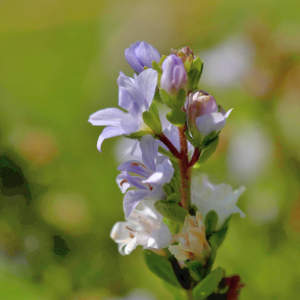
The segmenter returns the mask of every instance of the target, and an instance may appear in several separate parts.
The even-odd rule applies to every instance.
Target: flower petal
[[[90,116],[88,122],[95,126],[107,126],[107,125],[115,127],[121,127],[121,120],[125,115],[126,117],[126,113],[121,110],[117,108],[108,108],[97,111],[91,115]]]
[[[136,72],[141,73],[144,69],[143,65],[141,64],[136,55],[134,50],[140,43],[141,42],[136,42],[136,43],[130,46],[129,48],[125,49],[125,57],[130,66],[136,71]]]
[[[148,177],[149,175],[146,168],[139,162],[141,161],[134,160],[130,160],[118,166],[117,170],[121,171],[125,171],[126,170],[133,173],[138,174],[144,177]]]
[[[196,118],[196,122],[197,128],[199,132],[203,137],[214,131],[218,132],[225,126],[226,122],[226,117],[221,113],[212,113]]]
[[[126,193],[123,200],[123,206],[126,218],[129,218],[135,208],[141,200],[146,199],[150,192],[151,191],[147,190],[143,189],[144,190],[131,190]]]
[[[141,93],[146,104],[146,109],[147,111],[151,104],[156,90],[158,74],[156,70],[151,69],[147,69],[138,75],[137,80],[137,82],[140,88]]]
[[[140,141],[140,146],[142,153],[142,159],[144,163],[147,167],[151,169],[152,172],[156,170],[155,159],[158,152],[158,145],[155,140],[151,135],[146,135],[142,137]]]
[[[161,56],[160,55],[156,48],[155,48],[151,45],[143,41],[139,44],[139,45],[135,50],[136,55],[141,64],[150,68],[152,67],[152,61],[156,61],[158,63],[160,59]]]
[[[104,140],[108,138],[119,136],[126,133],[124,130],[116,127],[107,127],[105,128],[104,128],[101,134],[98,139],[97,143],[97,147],[100,152],[101,152],[101,146]]]
[[[165,159],[162,164],[158,165],[155,172],[148,178],[141,182],[146,183],[153,184],[162,185],[170,182],[174,174],[174,169],[171,163],[168,159]]]

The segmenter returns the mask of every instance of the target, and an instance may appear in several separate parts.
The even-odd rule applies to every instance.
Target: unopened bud
[[[125,57],[127,61],[130,65],[137,73],[141,73],[144,69],[145,66],[151,68],[152,66],[152,61],[154,61],[158,63],[161,57],[159,53],[156,48],[155,48],[151,45],[145,42],[141,42],[137,41],[136,43],[131,45],[130,47],[125,50]]]
[[[181,89],[185,89],[187,84],[187,75],[182,59],[175,55],[176,54],[170,54],[165,60],[162,65],[162,67],[163,73],[161,79],[161,88],[171,95],[176,95],[179,91]]]
[[[218,112],[218,106],[213,96],[204,91],[201,91],[201,90],[189,95],[188,105],[187,109],[188,115],[188,122],[190,130],[195,138],[195,135],[196,137],[198,131],[196,123],[196,118],[209,114],[213,113]]]

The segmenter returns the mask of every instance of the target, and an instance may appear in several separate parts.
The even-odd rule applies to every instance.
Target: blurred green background
[[[137,288],[147,290],[157,299],[172,299],[162,282],[146,269],[140,248],[125,258],[119,255],[116,244],[108,237],[114,222],[123,220],[122,196],[115,182],[118,160],[115,154],[118,138],[105,141],[102,155],[96,150],[96,142],[102,128],[91,126],[87,121],[89,115],[100,108],[117,106],[118,91],[116,79],[120,70],[130,77],[133,73],[124,57],[124,49],[137,40],[144,40],[153,45],[163,54],[168,54],[170,49],[188,45],[206,61],[200,87],[210,92],[225,109],[235,107],[222,134],[218,150],[203,168],[215,183],[228,182],[235,188],[244,184],[247,190],[238,204],[246,214],[246,219],[234,216],[227,238],[218,253],[216,264],[225,268],[228,275],[239,274],[246,285],[241,294],[241,300],[254,299],[300,299],[300,199],[299,195],[300,163],[300,37],[299,1],[216,0],[200,1],[155,0],[151,1],[51,0],[11,0],[0,2],[0,191],[0,300],[32,300],[39,299],[94,300],[125,296]]]

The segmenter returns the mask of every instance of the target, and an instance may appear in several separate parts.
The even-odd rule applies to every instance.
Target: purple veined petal
[[[147,186],[143,185],[141,181],[142,178],[138,176],[131,176],[127,170],[123,171],[122,170],[122,175],[123,174],[125,178],[131,186],[136,188],[140,190],[149,190],[149,188]]]
[[[142,181],[144,183],[154,184],[158,185],[162,185],[170,182],[174,174],[174,169],[171,163],[167,158],[166,160],[164,160],[162,164],[158,165],[155,172],[148,178],[147,179]]]
[[[169,93],[171,92],[173,88],[172,79],[173,72],[173,68],[175,64],[173,60],[171,59],[166,58],[163,63],[162,66],[163,73],[161,77],[161,87],[166,91]]]
[[[130,155],[137,157],[141,157],[142,155],[141,150],[139,146],[139,142],[137,141],[135,141],[133,146],[132,147],[131,152],[130,150]]]
[[[119,88],[119,97],[123,97],[119,100],[119,104],[122,108],[124,104],[126,107],[131,106],[131,104],[129,105],[130,102],[134,102],[138,104],[141,108],[145,105],[142,93],[138,84],[135,80],[125,75],[121,72],[120,73],[120,74],[117,80],[117,81]],[[120,89],[121,87],[121,91],[120,93]]]
[[[143,96],[143,98],[146,104],[146,109],[147,111],[152,102],[155,92],[157,84],[157,82],[158,74],[156,70],[151,69],[147,69],[138,75],[137,82],[140,88],[140,90]]]
[[[136,42],[136,43],[130,46],[129,48],[125,49],[125,57],[130,66],[137,72],[140,73],[145,69],[138,59],[134,50],[138,46],[140,42]]]
[[[140,175],[144,177],[148,177],[149,175],[149,173],[147,169],[140,161],[134,160],[130,160],[118,166],[117,170],[122,171],[126,171],[134,173]]]
[[[131,110],[131,109],[133,105],[133,101],[132,101],[130,96],[126,88],[122,86],[119,86],[119,90],[118,101],[119,106],[128,111]]]
[[[196,122],[197,128],[199,132],[202,136],[205,136],[214,131],[218,132],[224,127],[226,123],[226,120],[225,115],[224,117],[222,113],[212,113],[196,118]]]
[[[88,122],[95,126],[106,126],[121,127],[121,119],[127,114],[121,110],[117,108],[107,108],[98,111],[90,115]]]
[[[146,167],[150,168],[152,172],[156,170],[156,168],[155,159],[158,152],[158,145],[155,139],[150,135],[146,135],[142,137],[140,141],[140,146],[142,153],[142,159]]]
[[[151,68],[152,66],[152,61],[156,61],[158,63],[160,59],[161,56],[160,55],[156,48],[155,48],[151,45],[143,41],[139,44],[139,46],[135,48],[134,52],[135,52],[137,58],[142,65]]]
[[[162,186],[160,184],[159,186],[152,189],[147,199],[152,200],[162,200],[166,199],[166,195],[164,191]]]
[[[180,65],[176,65],[173,70],[173,78],[172,82],[177,91],[178,91],[182,88],[184,88],[187,82],[187,74],[185,68]]]
[[[138,132],[140,128],[142,122],[140,118],[136,116],[135,118],[131,113],[127,113],[122,119],[121,121],[121,125],[122,129],[128,133],[131,133]]]
[[[123,201],[123,206],[126,218],[130,218],[129,217],[133,211],[140,201],[148,197],[150,192],[149,190],[129,190],[125,195]]]
[[[98,139],[97,143],[97,147],[100,152],[101,152],[101,146],[104,140],[110,138],[122,135],[126,133],[124,130],[116,127],[107,127],[105,128],[104,128],[101,134]]]

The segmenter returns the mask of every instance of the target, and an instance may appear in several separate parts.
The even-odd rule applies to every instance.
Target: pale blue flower
[[[132,212],[139,202],[144,199],[153,200],[163,200],[166,196],[163,189],[163,185],[170,182],[173,176],[174,172],[173,166],[168,158],[164,156],[158,156],[158,145],[155,139],[150,135],[145,135],[140,141],[140,146],[142,154],[141,161],[135,160],[129,161],[122,164],[117,168],[121,173],[116,180],[121,190],[125,194],[123,202],[124,210],[126,217],[129,217]],[[133,187],[136,189],[127,191],[128,189]],[[131,175],[130,173],[138,174],[138,176]]]
[[[171,95],[172,95],[176,94],[179,90],[186,87],[187,83],[187,75],[182,59],[174,54],[170,54],[164,61],[162,65],[163,75],[162,73],[161,80],[161,88],[163,89]]]
[[[161,57],[158,51],[151,45],[143,41],[141,42],[137,41],[136,43],[131,45],[130,47],[125,50],[125,57],[127,61],[130,65],[137,73],[141,73],[144,69],[144,66],[151,68],[152,66],[152,61],[156,61],[158,63]]]
[[[154,96],[157,83],[157,71],[152,69],[148,69],[137,75],[135,74],[134,78],[127,77],[121,71],[117,81],[119,86],[119,106],[129,112],[125,112],[117,108],[108,108],[100,110],[92,114],[88,120],[92,125],[99,126],[109,126],[104,129],[99,137],[97,144],[97,148],[101,153],[101,147],[102,143],[105,139],[117,136],[129,134],[140,131],[152,131],[144,124],[142,116],[143,112],[148,110],[152,102]]]

